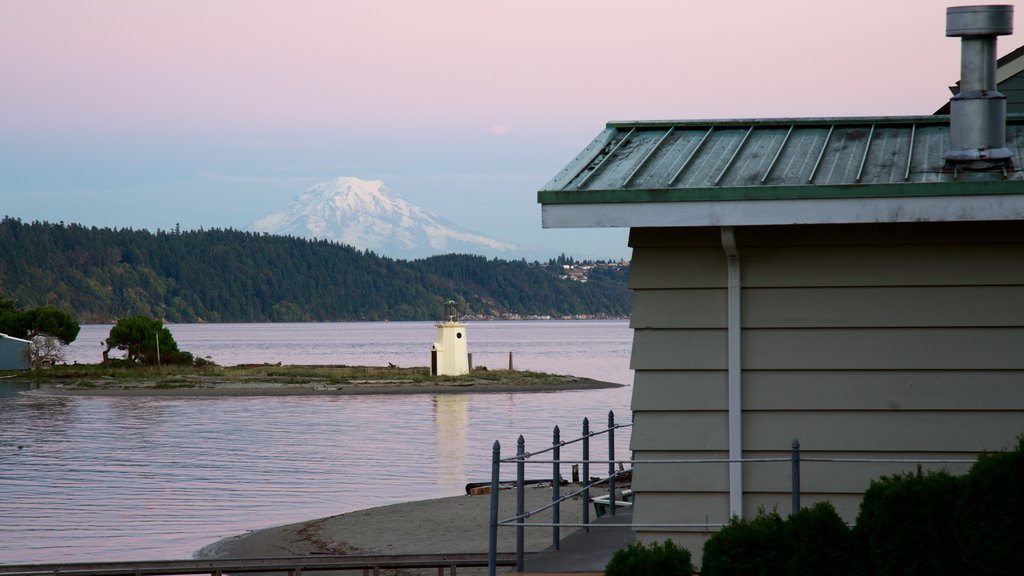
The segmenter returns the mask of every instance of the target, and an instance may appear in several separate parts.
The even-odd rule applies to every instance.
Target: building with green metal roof
[[[1012,117],[1007,125],[1007,139],[1014,152],[1014,161],[995,170],[969,171],[947,166],[942,154],[949,148],[949,118],[944,116],[696,121],[685,122],[611,123],[589,146],[538,193],[545,227],[751,225],[986,220],[1012,212],[1016,218],[1024,217],[1024,199],[1019,194],[1024,175],[1012,167],[1024,165],[1024,117]]]
[[[735,515],[752,515],[760,508],[790,511],[790,464],[771,460],[788,457],[793,439],[798,439],[805,457],[864,461],[815,461],[802,467],[802,502],[828,500],[851,522],[871,478],[917,468],[891,459],[961,460],[1012,446],[1024,429],[1024,174],[1024,115],[1006,115],[1006,98],[996,90],[995,37],[1012,29],[1012,6],[971,6],[947,10],[947,35],[963,39],[963,78],[948,115],[907,117],[612,122],[538,193],[544,227],[626,227],[630,228],[634,388],[632,448],[636,460],[672,459],[675,463],[638,463],[633,475],[634,521],[641,539],[671,538],[698,555],[709,532]],[[968,464],[925,464],[964,473]],[[684,459],[721,460],[697,464],[678,463]]]

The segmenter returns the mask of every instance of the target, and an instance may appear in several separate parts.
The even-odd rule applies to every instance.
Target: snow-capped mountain
[[[507,257],[518,247],[460,227],[425,209],[412,204],[393,192],[380,180],[368,181],[353,177],[340,177],[333,180],[317,184],[302,192],[285,211],[272,214],[254,223],[252,228],[258,232],[333,240],[393,258],[412,259],[453,252],[485,255],[491,257]]]

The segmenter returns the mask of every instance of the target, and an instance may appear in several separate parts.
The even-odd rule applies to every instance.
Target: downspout
[[[743,517],[742,456],[742,422],[741,379],[742,370],[741,353],[741,281],[739,252],[732,227],[721,227],[722,246],[725,252],[728,272],[727,289],[727,335],[728,407],[729,479],[729,502],[730,516]]]

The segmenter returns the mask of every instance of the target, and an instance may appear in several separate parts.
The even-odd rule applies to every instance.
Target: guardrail
[[[354,571],[361,570],[364,576],[379,575],[384,570],[427,569],[436,568],[438,576],[443,576],[446,569],[451,576],[457,576],[457,568],[476,568],[485,567],[496,561],[497,565],[510,566],[515,565],[515,556],[509,553],[501,554],[494,558],[489,554],[478,553],[472,554],[376,555],[322,555],[298,557],[198,560],[135,561],[95,563],[67,563],[0,565],[0,573],[4,576],[159,576],[208,574],[212,576],[241,573],[285,573],[289,576],[300,576],[302,572],[329,571]]]
[[[977,459],[925,459],[881,458],[805,457],[801,455],[799,440],[793,439],[788,457],[762,458],[646,459],[633,459],[617,460],[615,454],[614,431],[632,425],[615,423],[614,412],[608,413],[608,428],[591,432],[588,419],[584,418],[582,437],[567,441],[561,441],[559,427],[554,427],[551,446],[535,452],[526,452],[524,437],[519,435],[515,457],[502,458],[500,442],[495,441],[492,448],[492,465],[489,546],[489,558],[494,558],[495,562],[489,562],[489,576],[495,576],[497,563],[497,528],[502,527],[516,527],[515,563],[517,572],[522,572],[524,564],[524,527],[552,527],[552,548],[559,549],[560,527],[577,527],[588,530],[592,527],[718,529],[726,525],[727,518],[719,522],[691,523],[614,523],[592,524],[589,517],[590,488],[608,482],[608,511],[614,517],[617,503],[615,483],[617,477],[632,470],[634,465],[671,464],[787,463],[791,466],[791,509],[795,512],[801,508],[801,463],[888,463],[908,466],[926,464],[973,464]],[[552,503],[531,511],[525,511],[525,466],[527,464],[551,464]],[[500,465],[504,463],[516,463],[516,516],[499,521],[498,514]],[[561,479],[560,464],[580,464],[583,469],[581,489],[564,495],[560,493]],[[582,494],[582,524],[560,523],[560,503]],[[608,436],[608,460],[590,460],[590,438],[603,434]],[[577,442],[583,442],[581,460],[564,460],[560,458],[560,448]],[[590,464],[608,464],[608,476],[591,480],[589,474]],[[528,517],[552,509],[551,523],[527,522]],[[533,458],[549,452],[553,454],[550,460],[542,460]],[[628,464],[630,469],[620,469]]]
[[[618,476],[625,474],[628,470],[616,470],[616,465],[630,460],[617,461],[615,454],[615,429],[632,427],[632,423],[624,424],[615,423],[614,411],[609,411],[607,429],[590,431],[589,419],[584,418],[581,437],[566,441],[561,440],[559,426],[554,426],[552,443],[550,447],[534,452],[526,452],[524,436],[519,435],[516,456],[502,459],[500,442],[495,441],[492,448],[492,463],[489,535],[489,557],[488,576],[495,576],[497,563],[497,530],[499,526],[516,527],[516,540],[515,563],[517,572],[522,572],[524,564],[524,528],[528,526],[539,527],[552,527],[552,547],[559,549],[560,527],[578,526],[588,530],[591,526],[589,512],[591,488],[604,483],[608,485],[609,514],[614,516],[616,512],[615,483]],[[551,482],[552,492],[552,503],[531,511],[525,511],[525,466],[528,461],[532,464],[550,464],[552,468]],[[500,467],[502,463],[516,463],[516,515],[510,519],[498,520],[500,480]],[[560,464],[577,464],[582,466],[582,489],[564,495],[560,493],[561,481]],[[578,495],[582,495],[582,524],[578,525],[560,523],[560,503]],[[590,458],[590,438],[607,434],[607,460],[594,460]],[[564,460],[560,458],[561,448],[582,441],[582,458],[578,460]],[[529,517],[548,509],[552,509],[552,523],[526,523]],[[590,464],[608,464],[608,475],[590,480]],[[550,460],[530,459],[549,452],[553,453]]]

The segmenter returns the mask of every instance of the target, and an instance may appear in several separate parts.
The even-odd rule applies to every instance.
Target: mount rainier
[[[252,227],[257,232],[334,240],[361,249],[367,249],[384,256],[401,259],[412,259],[453,252],[485,255],[491,257],[508,257],[519,246],[490,238],[460,227],[425,209],[412,204],[393,192],[380,180],[368,181],[353,177],[341,177],[317,184],[303,191],[290,205],[287,210],[270,215],[255,222]]]

